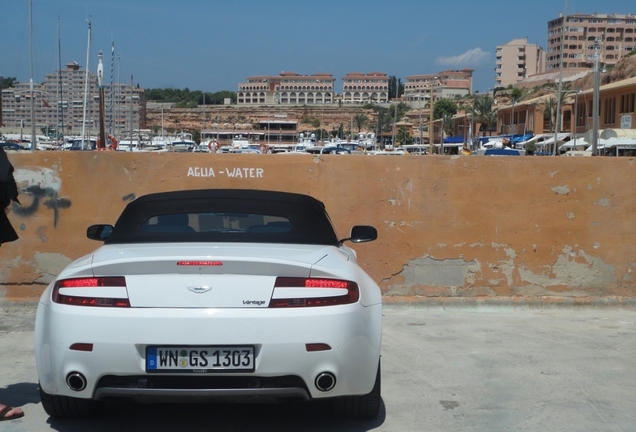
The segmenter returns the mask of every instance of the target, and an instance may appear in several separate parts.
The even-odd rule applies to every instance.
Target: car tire
[[[100,412],[101,403],[88,399],[82,399],[63,396],[50,395],[46,393],[40,388],[39,392],[42,405],[45,411],[50,417],[57,418],[68,418],[73,419],[93,417]]]
[[[347,396],[335,398],[330,401],[330,411],[333,416],[346,419],[369,419],[377,417],[380,411],[381,405],[381,371],[380,362],[378,362],[378,366],[375,383],[371,392],[365,395],[357,396]]]

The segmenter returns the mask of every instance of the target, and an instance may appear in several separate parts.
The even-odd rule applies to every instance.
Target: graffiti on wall
[[[71,207],[71,199],[60,197],[59,192],[61,185],[61,180],[53,170],[47,168],[37,167],[31,168],[21,168],[16,170],[14,174],[19,191],[19,198],[22,206],[14,205],[13,210],[16,215],[23,217],[32,217],[43,206],[53,212],[53,224],[56,228],[60,215],[60,210]]]

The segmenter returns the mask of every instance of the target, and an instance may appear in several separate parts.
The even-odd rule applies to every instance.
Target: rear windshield
[[[147,195],[132,202],[127,206],[115,225],[112,234],[104,243],[175,242],[239,242],[337,245],[338,240],[323,204],[309,196],[297,194],[261,191],[246,191],[210,190],[206,191],[184,191]]]
[[[150,217],[144,223],[140,229],[146,232],[170,232],[174,233],[193,232],[202,233],[206,232],[229,233],[276,233],[289,232],[292,228],[291,222],[287,218],[279,216],[250,213],[176,213]]]

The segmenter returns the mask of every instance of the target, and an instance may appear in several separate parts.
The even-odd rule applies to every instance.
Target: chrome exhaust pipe
[[[81,373],[77,372],[70,372],[66,378],[66,383],[69,388],[74,391],[81,391],[85,389],[87,384],[86,379]]]
[[[334,374],[330,372],[323,372],[318,375],[315,380],[315,385],[318,390],[325,392],[332,390],[336,384],[336,378]]]

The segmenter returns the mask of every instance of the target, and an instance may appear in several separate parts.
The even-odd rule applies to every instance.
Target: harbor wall
[[[378,227],[379,237],[375,242],[353,245],[361,265],[381,287],[387,301],[395,299],[478,302],[483,301],[518,302],[546,301],[580,303],[610,300],[623,301],[636,298],[636,200],[634,158],[496,157],[458,156],[270,155],[202,154],[98,152],[37,152],[9,153],[19,187],[21,206],[13,206],[9,218],[21,239],[0,246],[0,300],[23,301],[36,299],[62,268],[100,245],[85,236],[87,226],[97,223],[114,223],[124,207],[135,198],[151,192],[187,189],[221,188],[268,189],[308,194],[324,202],[340,237],[346,237],[351,225],[368,224]]]

